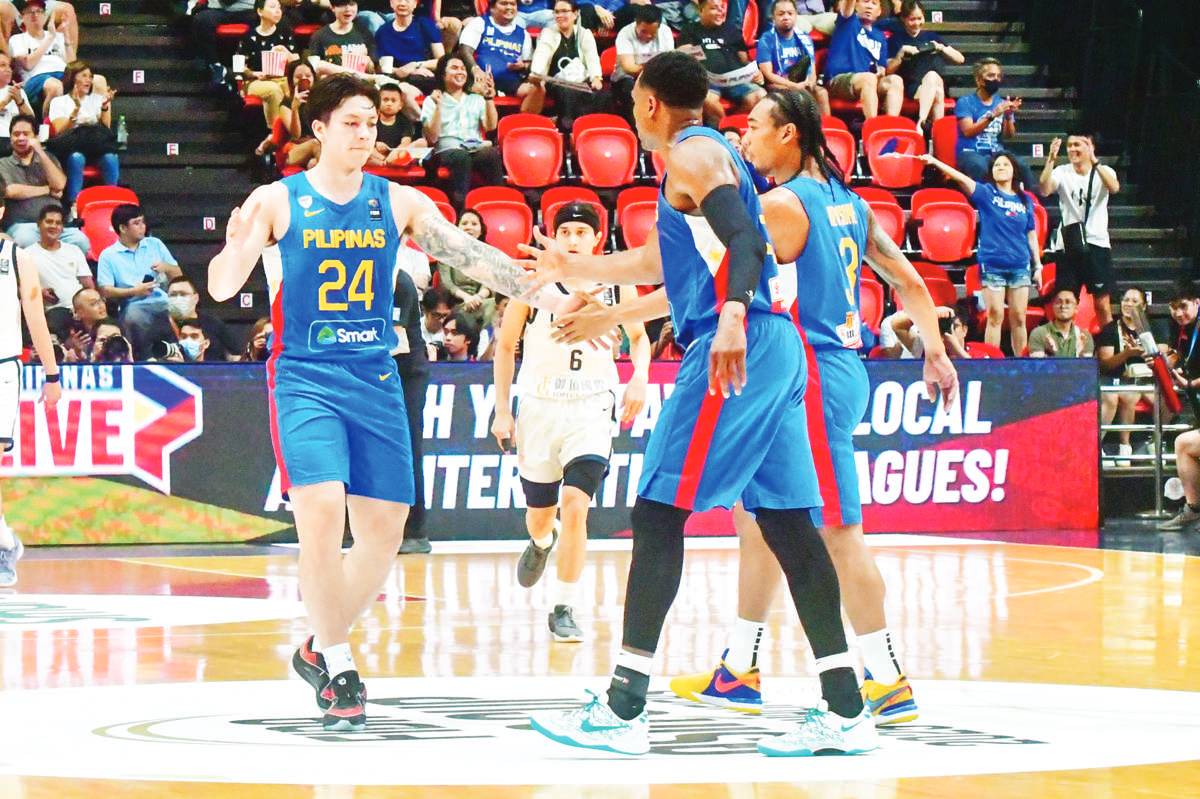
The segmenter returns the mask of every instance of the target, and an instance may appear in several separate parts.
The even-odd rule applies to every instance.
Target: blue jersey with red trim
[[[288,229],[277,245],[264,252],[263,261],[270,289],[275,355],[311,360],[342,360],[390,353],[398,344],[392,323],[393,291],[397,251],[401,241],[391,210],[388,180],[365,173],[359,195],[345,204],[336,204],[315,190],[304,172],[282,179],[287,188],[290,214]]]
[[[666,199],[665,189],[660,189],[657,227],[666,289],[676,341],[684,348],[698,337],[714,331],[725,299],[728,277],[728,257],[726,249],[702,214],[684,214],[672,207]],[[720,143],[728,153],[739,174],[738,190],[768,247],[757,291],[748,309],[752,313],[783,313],[777,267],[753,181],[744,161],[719,132],[707,127],[692,126],[679,133],[676,145],[689,138],[703,136]],[[668,179],[664,174],[663,187]]]
[[[860,197],[837,181],[822,182],[806,176],[797,176],[782,186],[796,195],[804,207],[809,220],[809,230],[806,244],[795,264],[797,290],[796,321],[804,330],[808,344],[815,349],[861,349],[859,271],[867,245],[868,207]]]

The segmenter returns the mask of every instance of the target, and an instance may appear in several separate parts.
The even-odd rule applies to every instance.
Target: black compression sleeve
[[[735,186],[723,185],[711,191],[701,202],[701,210],[716,236],[727,248],[729,262],[727,276],[726,300],[741,302],[748,306],[753,298],[760,280],[764,261],[767,254],[767,244]]]

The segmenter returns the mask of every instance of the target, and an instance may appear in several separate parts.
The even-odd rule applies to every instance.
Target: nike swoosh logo
[[[390,378],[391,374],[392,373],[386,373],[379,375],[379,379],[381,382],[386,380]]]
[[[622,729],[623,727],[619,725],[605,726],[598,726],[585,719],[581,725],[581,729],[585,732],[593,733],[598,732],[616,731]]]
[[[321,213],[326,209],[323,208],[313,210],[308,210],[304,211],[304,215],[306,218],[315,216]]]
[[[720,692],[725,693],[739,686],[746,685],[741,679],[726,680],[719,674],[714,677],[714,687]]]

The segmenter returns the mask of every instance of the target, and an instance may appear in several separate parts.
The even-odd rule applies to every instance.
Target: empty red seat
[[[937,278],[952,282],[947,271],[942,266],[924,261],[913,261],[912,264],[919,275],[923,278]]]
[[[611,77],[617,65],[617,53],[615,47],[610,47],[602,52],[599,57],[600,65],[603,77],[607,79]]]
[[[972,359],[1002,359],[1006,357],[1000,348],[984,342],[972,341],[965,342],[965,349]]]
[[[517,113],[505,116],[499,119],[497,129],[497,143],[502,146],[511,131],[522,128],[540,128],[556,130],[553,119],[540,114],[524,113]]]
[[[880,225],[892,240],[899,246],[903,245],[905,233],[905,220],[903,210],[890,192],[884,189],[873,187],[859,187],[854,190],[870,207]]]
[[[755,46],[758,33],[758,23],[759,19],[758,6],[755,0],[747,0],[743,14],[742,35],[747,46],[751,47]]]
[[[841,118],[830,115],[822,115],[821,120],[821,126],[823,130],[838,129],[848,131],[849,129],[845,122]]]
[[[293,29],[293,37],[297,40],[306,40],[310,37],[323,26],[319,24],[306,23],[296,25]]]
[[[524,257],[517,248],[518,244],[529,244],[533,227],[533,215],[522,194],[517,190],[504,187],[487,186],[472,190],[466,197],[465,206],[480,213],[487,228],[486,241],[514,258]]]
[[[956,167],[956,152],[958,132],[958,122],[955,116],[949,115],[935,122],[932,127],[932,139],[933,153],[936,158],[952,167]]]
[[[741,133],[744,134],[748,128],[748,114],[743,113],[726,115],[721,122],[720,126],[722,129],[735,128]]]
[[[962,193],[954,189],[938,188],[924,188],[913,193],[910,210],[914,215],[926,204],[931,202],[954,203],[969,206],[969,202]]]
[[[139,204],[139,198],[133,190],[119,186],[100,185],[83,189],[76,197],[75,202],[77,213],[82,214],[91,203],[107,201],[116,204]]]
[[[635,248],[644,245],[657,220],[658,189],[653,187],[633,187],[624,190],[617,196],[617,221],[626,247]]]
[[[661,183],[665,174],[665,160],[658,151],[651,151],[651,159],[657,182]]]
[[[559,179],[563,157],[563,142],[561,133],[552,128],[534,127],[523,127],[510,131],[501,149],[501,154],[508,181],[515,186],[526,187],[542,187],[556,183]]]
[[[915,122],[905,117],[881,114],[869,119],[865,120],[860,135],[865,144],[874,133],[881,131],[897,131],[918,132]]]
[[[974,245],[976,232],[976,213],[974,208],[960,203],[935,202],[922,205],[912,216],[917,225],[917,237],[921,247],[922,257],[937,262],[953,262],[968,258]]]
[[[873,333],[878,334],[883,317],[884,305],[884,292],[881,284],[873,280],[861,279],[859,282],[860,304],[859,308],[861,319]]]
[[[420,185],[416,185],[416,189],[431,199],[445,218],[452,223],[456,223],[456,213],[452,205],[450,204],[448,195],[441,189],[435,187]]]
[[[831,153],[841,169],[843,174],[847,178],[854,174],[857,154],[857,144],[853,136],[848,130],[833,128],[824,129],[826,142]]]
[[[218,25],[215,30],[217,39],[227,42],[234,42],[246,36],[250,29],[250,25],[243,23],[226,23]]]
[[[931,295],[934,305],[939,306],[953,307],[957,301],[957,291],[954,285],[948,278],[934,277],[924,277],[924,282]]]
[[[924,137],[916,131],[883,129],[864,136],[864,149],[875,185],[891,188],[901,188],[920,185],[925,165],[918,157],[926,153]]]
[[[571,144],[573,149],[577,147],[578,137],[586,131],[597,128],[615,128],[633,131],[626,119],[618,115],[605,113],[593,113],[578,117],[573,123],[571,133]]]
[[[576,157],[584,183],[597,187],[618,187],[632,183],[638,157],[638,143],[636,135],[627,128],[604,128],[590,128],[582,132],[574,131]]]

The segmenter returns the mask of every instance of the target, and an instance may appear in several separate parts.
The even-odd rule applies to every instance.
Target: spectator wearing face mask
[[[179,323],[179,332],[178,343],[186,362],[192,363],[209,361],[207,354],[211,343],[199,321],[193,318],[184,320]]]
[[[208,343],[207,361],[236,361],[239,357],[239,347],[237,339],[229,328],[220,319],[197,310],[200,297],[195,285],[190,278],[181,275],[170,280],[167,289],[168,310],[173,323],[177,329],[181,327],[184,320],[195,320],[203,330]]]
[[[243,362],[265,362],[270,354],[269,343],[274,330],[269,318],[264,317],[257,320],[252,328],[242,355],[239,360]]]
[[[1003,84],[1003,69],[999,61],[993,58],[984,58],[975,64],[973,72],[977,91],[957,99],[955,111],[959,126],[956,150],[957,168],[975,180],[980,181],[986,179],[989,162],[993,156],[1006,151],[1002,140],[1015,136],[1017,131],[1016,116],[1022,106],[1022,98],[1002,97],[1000,91]],[[1011,156],[1020,171],[1023,184],[1031,187],[1037,184],[1027,164],[1015,156]]]

